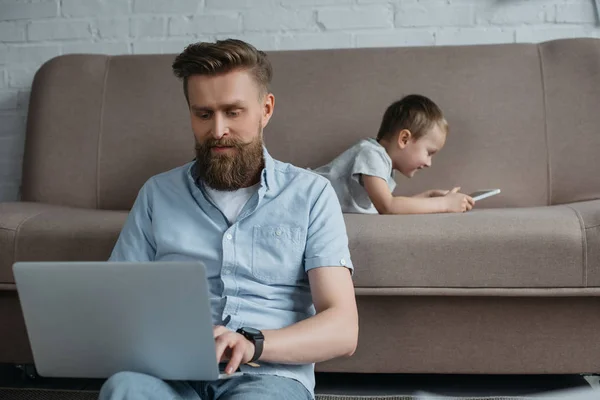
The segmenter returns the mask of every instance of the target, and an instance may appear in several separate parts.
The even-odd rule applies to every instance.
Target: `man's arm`
[[[308,273],[313,300],[317,315],[282,329],[264,331],[265,339],[262,360],[269,362],[291,364],[304,364],[324,361],[338,357],[352,355],[356,349],[358,337],[358,316],[353,285],[350,272],[346,267],[325,267],[312,269]]]
[[[453,212],[463,212],[471,210],[474,204],[473,198],[461,193],[450,193],[446,196],[425,198],[415,197],[411,197],[393,196],[385,180],[375,176],[363,175],[363,185],[379,214],[423,214]]]
[[[265,337],[263,351],[259,361],[289,364],[304,364],[323,361],[342,356],[348,356],[354,353],[358,338],[358,318],[354,290],[351,277],[352,264],[350,258],[345,224],[338,199],[331,185],[327,183],[311,208],[310,212],[304,263],[308,276],[316,315],[292,325],[281,329],[262,331]],[[236,370],[240,362],[247,363],[254,355],[254,345],[241,335],[220,326],[214,329],[218,360],[231,357],[227,369],[228,374]]]
[[[151,179],[141,188],[121,232],[110,257],[108,261],[153,261],[155,257],[155,248],[156,248],[152,231],[152,206],[150,196],[152,181]]]
[[[350,272],[346,267],[324,267],[312,269],[308,273],[316,315],[312,317],[282,329],[262,331],[265,337],[263,352],[258,362],[262,361],[285,364],[306,364],[324,361],[343,356],[351,356],[356,349],[358,337],[358,316],[353,285]],[[214,330],[217,352],[217,360],[220,362],[226,359],[230,359],[226,369],[226,373],[233,373],[241,363],[248,363],[254,355],[254,345],[241,335],[222,326],[216,326]]]

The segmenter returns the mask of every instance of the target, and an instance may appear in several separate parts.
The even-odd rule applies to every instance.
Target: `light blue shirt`
[[[375,176],[385,180],[392,193],[396,186],[391,159],[383,146],[374,139],[370,138],[361,140],[326,165],[313,171],[329,179],[338,197],[343,212],[348,213],[378,214],[363,184],[363,175]]]
[[[264,153],[265,167],[262,172],[259,189],[244,206],[235,223],[231,224],[193,177],[194,162],[150,178],[143,186],[128,217],[109,261],[181,261],[200,260],[206,265],[211,301],[213,325],[222,324],[226,316],[232,316],[227,328],[234,330],[247,326],[263,330],[283,328],[315,315],[307,274],[308,270],[319,267],[342,266],[353,270],[342,212],[334,190],[327,180],[312,172],[272,159],[265,148]],[[284,365],[259,362],[261,367],[256,369],[242,364],[241,369],[244,373],[272,374],[297,379],[314,394],[314,364],[302,365]]]

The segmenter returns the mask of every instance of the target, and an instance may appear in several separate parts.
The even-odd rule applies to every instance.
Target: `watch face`
[[[248,327],[244,327],[243,330],[247,333],[254,336],[256,335],[260,335],[262,333],[258,330],[253,328]]]

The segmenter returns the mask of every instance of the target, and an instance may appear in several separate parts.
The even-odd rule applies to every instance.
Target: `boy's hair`
[[[189,103],[187,82],[189,77],[195,75],[217,75],[227,73],[237,69],[250,71],[259,87],[261,95],[268,93],[272,75],[272,67],[265,53],[258,50],[250,44],[240,40],[228,39],[214,42],[201,42],[192,44],[186,47],[184,51],[176,57],[172,65],[173,72],[178,78],[183,79],[183,86],[186,99]]]
[[[417,140],[423,136],[436,124],[447,134],[449,129],[448,124],[444,117],[440,108],[430,99],[421,95],[413,94],[405,97],[400,100],[395,102],[388,107],[384,114],[377,137],[378,141],[389,138],[404,129],[410,130],[413,140]]]

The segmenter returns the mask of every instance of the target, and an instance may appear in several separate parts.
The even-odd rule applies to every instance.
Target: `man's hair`
[[[444,117],[440,108],[430,99],[421,95],[413,94],[405,97],[400,100],[395,102],[388,107],[384,114],[379,131],[377,136],[377,140],[388,139],[402,130],[406,129],[410,131],[414,140],[417,140],[423,136],[436,124],[447,134],[449,129],[448,124]]]
[[[218,75],[230,72],[234,70],[246,70],[250,72],[259,86],[261,95],[268,93],[272,75],[272,67],[265,53],[258,50],[252,45],[240,40],[228,39],[214,42],[201,42],[192,44],[186,47],[184,51],[176,57],[172,65],[173,73],[179,78],[183,80],[183,86],[186,99],[189,104],[188,89],[188,77],[195,75]]]

